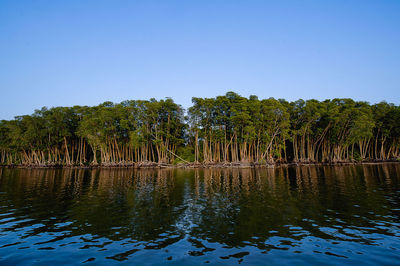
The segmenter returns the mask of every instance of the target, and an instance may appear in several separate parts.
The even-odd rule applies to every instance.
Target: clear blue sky
[[[127,99],[142,99],[171,97],[186,108],[190,106],[192,96],[203,97],[213,97],[231,90],[245,96],[254,94],[262,98],[274,97],[290,100],[315,98],[320,100],[338,97],[349,97],[374,103],[384,100],[400,104],[400,0],[354,1],[350,0],[314,1],[221,0],[149,1],[102,1],[98,0],[88,1],[11,1],[1,0],[0,5],[0,88],[1,92],[0,119],[10,119],[17,115],[28,114],[43,106],[95,105],[107,100],[118,102]]]

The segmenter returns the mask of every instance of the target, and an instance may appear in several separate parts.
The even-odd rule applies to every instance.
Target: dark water
[[[84,263],[89,264],[205,264],[297,264],[400,264],[400,164],[332,167],[307,167],[268,169],[145,170],[121,169],[99,170],[80,170],[76,169],[48,170],[0,169],[0,264],[37,264],[47,265]]]

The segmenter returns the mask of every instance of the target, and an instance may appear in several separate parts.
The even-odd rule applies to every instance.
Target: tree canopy
[[[336,99],[321,101],[312,99],[289,102],[283,99],[260,99],[256,96],[244,97],[229,91],[226,95],[213,98],[192,98],[192,105],[186,112],[182,107],[169,98],[161,100],[129,100],[118,103],[106,102],[94,107],[83,106],[44,108],[37,110],[31,115],[18,116],[11,120],[1,120],[0,125],[0,163],[4,165],[41,165],[45,166],[60,165],[70,166],[77,165],[129,166],[141,162],[176,163],[187,161],[209,164],[220,163],[254,163],[261,164],[283,162],[300,162],[304,163],[385,160],[395,160],[399,159],[400,137],[400,107],[386,102],[375,104],[349,99]]]

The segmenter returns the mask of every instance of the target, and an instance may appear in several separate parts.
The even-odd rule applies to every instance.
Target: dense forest
[[[18,116],[13,120],[1,120],[0,125],[0,165],[46,166],[139,166],[151,162],[159,164],[176,164],[181,163],[262,165],[291,162],[298,163],[328,163],[399,160],[400,136],[400,106],[383,102],[372,105],[366,102],[355,101],[351,99],[315,100],[299,100],[292,102],[272,98],[259,100],[257,96],[243,97],[233,92],[229,92],[225,95],[214,98],[192,98],[192,106],[186,111],[170,98],[163,100],[130,100],[115,104],[109,101],[94,107],[83,106],[44,108],[37,110],[31,115]]]

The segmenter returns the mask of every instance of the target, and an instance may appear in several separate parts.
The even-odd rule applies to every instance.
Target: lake
[[[192,264],[227,265],[236,264],[255,265],[268,264],[277,265],[294,264],[298,265],[321,264],[400,264],[400,163],[371,165],[281,167],[273,169],[163,169],[138,170],[134,169],[16,169],[0,168],[0,264],[19,265],[93,264],[128,264],[149,265],[166,264],[181,265]]]

